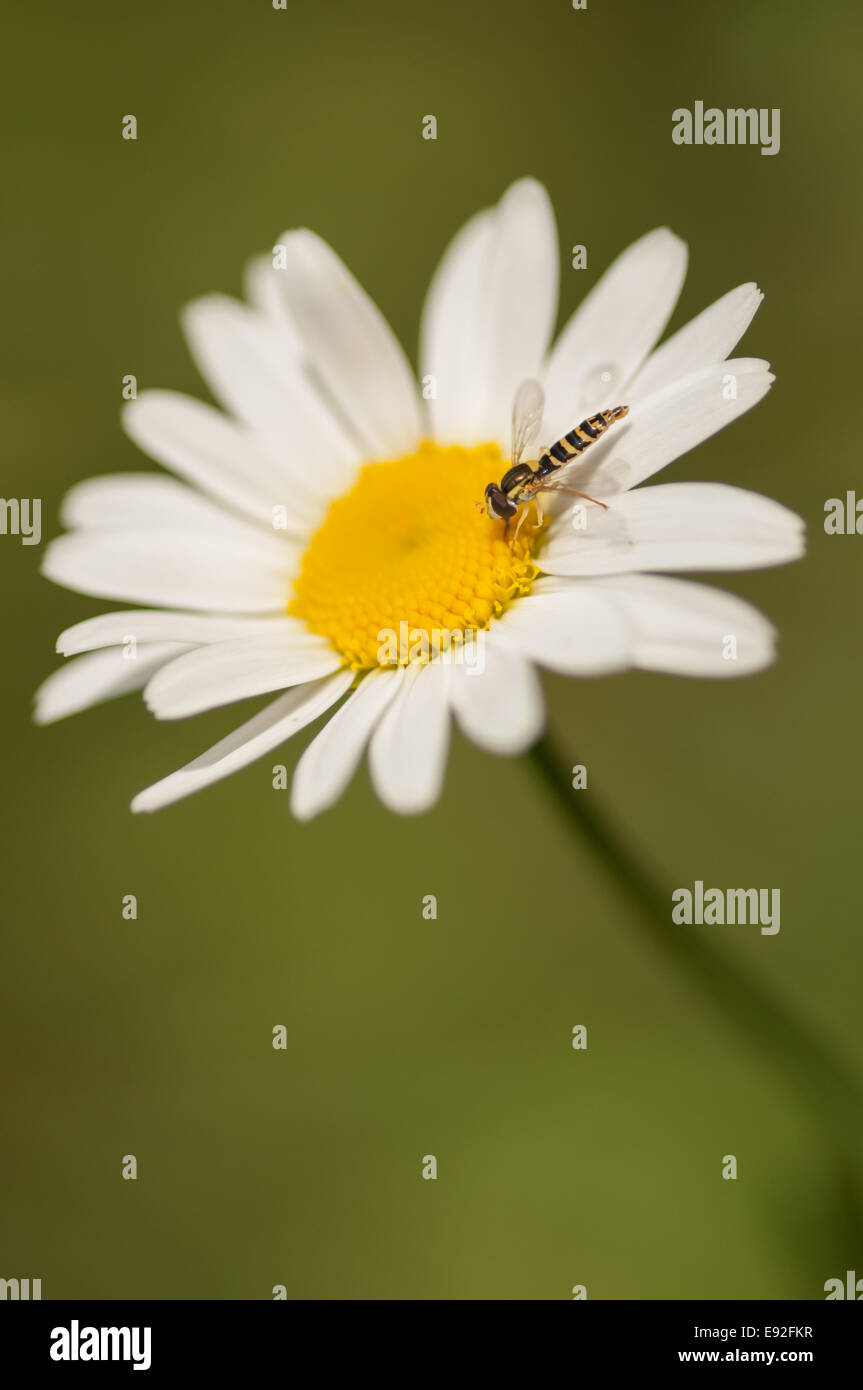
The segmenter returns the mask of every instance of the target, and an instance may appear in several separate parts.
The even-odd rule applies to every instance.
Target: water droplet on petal
[[[615,363],[605,363],[586,373],[581,385],[581,398],[588,414],[617,403],[611,399],[619,384],[622,376],[621,368]]]

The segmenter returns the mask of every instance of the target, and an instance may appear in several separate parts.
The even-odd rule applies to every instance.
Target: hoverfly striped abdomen
[[[611,424],[628,414],[628,407],[616,407],[598,413],[584,420],[555,443],[539,459],[536,472],[542,476],[546,475],[574,459],[605,433]]]

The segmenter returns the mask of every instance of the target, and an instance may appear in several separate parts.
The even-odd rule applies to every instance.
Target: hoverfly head
[[[508,520],[515,516],[518,509],[516,504],[511,501],[498,484],[490,483],[485,489],[485,503],[488,514],[493,520]]]

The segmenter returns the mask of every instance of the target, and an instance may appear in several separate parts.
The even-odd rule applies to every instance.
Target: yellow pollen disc
[[[402,665],[463,639],[450,634],[470,634],[485,628],[514,599],[527,592],[539,571],[532,559],[539,529],[532,503],[514,542],[517,518],[510,523],[508,539],[504,539],[504,524],[478,511],[487,483],[499,481],[508,464],[495,444],[469,448],[438,446],[425,441],[414,455],[364,466],[350,492],[334,502],[305,554],[288,611],[306,622],[311,630],[327,638],[349,666],[360,670],[396,659]],[[398,640],[399,657],[381,655],[390,633]]]

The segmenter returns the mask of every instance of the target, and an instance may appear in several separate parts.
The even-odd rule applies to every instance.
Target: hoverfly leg
[[[528,506],[526,505],[521,512],[519,518],[513,538],[512,543],[514,545],[518,537],[519,532],[527,514]]]
[[[553,483],[541,489],[546,492],[552,492],[563,491],[584,499],[589,501],[607,510],[609,505],[580,491],[571,488],[561,483]]]

